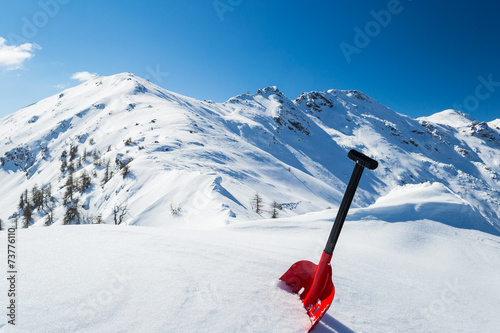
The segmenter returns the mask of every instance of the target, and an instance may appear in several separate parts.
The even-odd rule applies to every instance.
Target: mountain
[[[378,169],[364,173],[331,261],[336,298],[314,332],[496,332],[500,324],[497,312],[500,289],[499,184],[500,119],[485,124],[461,112],[449,109],[417,120],[398,113],[358,91],[334,90],[304,93],[292,101],[273,86],[220,103],[197,100],[170,92],[131,74],[125,73],[107,77],[99,77],[32,105],[0,120],[0,216],[2,229],[17,223],[19,229],[1,230],[0,243],[13,245],[16,271],[0,281],[0,290],[16,290],[16,297],[0,292],[0,304],[16,304],[16,327],[9,323],[11,312],[0,323],[0,332],[305,332],[311,325],[298,295],[289,293],[277,280],[298,259],[318,262],[354,165],[346,153],[354,148],[380,161]],[[13,253],[1,251],[3,263]],[[257,197],[262,212],[256,213]]]
[[[21,220],[23,202],[31,202],[34,192],[52,198],[32,207],[32,225],[99,222],[157,226],[187,226],[195,228],[210,228],[236,221],[261,218],[251,206],[257,192],[268,211],[274,201],[282,218],[338,206],[353,166],[344,160],[348,150],[354,148],[378,160],[381,166],[374,173],[366,173],[352,207],[367,207],[397,192],[439,188],[446,196],[456,197],[463,220],[462,227],[497,233],[500,226],[500,135],[496,121],[489,123],[479,122],[458,111],[447,110],[431,116],[414,119],[396,112],[358,91],[334,90],[304,93],[292,101],[275,87],[263,88],[256,93],[237,96],[223,103],[200,101],[167,91],[130,73],[124,73],[106,77],[99,77],[29,106],[0,120],[0,180],[3,184],[0,205],[1,218],[5,221]],[[453,224],[454,210],[440,211],[443,222]],[[407,221],[413,220],[413,208],[407,212]],[[52,219],[46,219],[50,200]],[[72,214],[68,214],[68,207],[74,207]],[[422,210],[423,218],[429,210]]]

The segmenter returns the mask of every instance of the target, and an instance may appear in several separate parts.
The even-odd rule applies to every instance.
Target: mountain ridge
[[[86,204],[80,210],[80,215],[100,216],[107,224],[113,220],[115,206],[127,206],[128,213],[124,223],[150,225],[175,225],[188,223],[198,227],[209,227],[233,222],[235,218],[252,219],[261,216],[252,211],[250,202],[255,193],[261,193],[269,207],[273,200],[284,207],[279,213],[287,216],[325,209],[339,204],[352,167],[344,156],[349,149],[358,149],[379,160],[382,167],[375,173],[365,175],[353,207],[368,206],[398,187],[407,184],[441,183],[478,210],[485,221],[470,222],[470,229],[477,223],[493,232],[498,228],[500,195],[498,158],[500,135],[490,124],[473,120],[465,126],[438,122],[439,114],[414,119],[391,110],[370,97],[356,90],[333,90],[303,93],[292,101],[275,86],[261,89],[254,94],[236,96],[223,103],[201,101],[168,91],[130,73],[122,73],[108,77],[98,77],[40,101],[0,120],[1,127],[6,130],[0,135],[0,181],[10,185],[3,190],[14,194],[0,198],[1,218],[11,221],[23,212],[16,208],[20,194],[26,188],[49,183],[54,184],[54,197],[57,203],[55,223],[60,224],[67,208],[61,205],[68,171],[60,172],[61,156],[73,146],[79,146],[77,158],[87,160],[73,171],[77,177],[85,171],[93,175],[93,187],[75,196]],[[114,161],[114,175],[109,182],[102,184],[106,169],[98,160]],[[32,223],[42,225],[44,212],[40,210]],[[124,177],[119,176],[125,163],[132,171]],[[180,206],[182,213],[173,214],[175,206]],[[163,184],[166,188],[159,188],[158,182]]]

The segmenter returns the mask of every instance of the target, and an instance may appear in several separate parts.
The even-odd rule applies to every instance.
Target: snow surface
[[[353,167],[346,153],[354,148],[379,160],[379,169],[364,173],[333,258],[333,279],[337,290],[334,302],[315,332],[497,332],[500,288],[500,122],[478,122],[462,112],[450,110],[416,120],[396,112],[358,91],[334,90],[304,93],[292,101],[273,86],[220,103],[194,100],[165,90],[129,73],[94,79],[0,119],[0,217],[4,227],[14,224],[20,195],[26,190],[51,184],[55,207],[53,224],[45,228],[47,208],[35,211],[28,229],[18,229],[19,261],[19,323],[18,332],[304,332],[310,323],[298,298],[282,289],[277,279],[297,260],[319,260]],[[84,171],[91,175],[92,187],[74,195],[81,216],[70,224],[97,222],[99,216],[106,225],[62,225],[67,206],[62,203],[70,171],[61,171],[61,155],[77,145],[74,178],[80,177]],[[112,225],[114,208],[127,207],[122,226]],[[264,199],[264,211],[257,215],[250,201],[257,192]],[[272,201],[280,204],[279,219],[266,220]],[[130,173],[123,178],[118,165],[129,162]],[[113,175],[103,183],[107,160]],[[10,332],[13,328],[0,321],[0,332]],[[2,292],[0,301],[6,305],[6,293]],[[0,232],[3,245],[6,233]]]
[[[422,117],[418,119],[427,120],[436,123],[451,126],[465,127],[471,124],[476,121],[471,117],[463,112],[450,109],[449,109],[439,112],[428,117]]]
[[[500,131],[500,119],[495,119],[497,120],[494,120],[488,123],[489,126],[494,129],[498,131]]]
[[[194,230],[124,226],[72,226],[22,229],[18,231],[19,263],[18,325],[14,331],[9,325],[0,328],[0,332],[306,332],[309,320],[297,296],[279,288],[278,279],[293,262],[304,259],[318,261],[336,211],[328,210],[286,219],[244,222],[210,230]],[[333,280],[337,290],[334,303],[314,332],[496,332],[500,324],[498,313],[498,296],[500,292],[500,238],[478,231],[458,229],[427,220],[421,220],[410,223],[395,223],[368,220],[346,222],[333,258]]]

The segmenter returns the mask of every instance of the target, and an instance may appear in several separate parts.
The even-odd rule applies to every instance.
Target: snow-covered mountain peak
[[[455,128],[459,128],[469,126],[478,121],[473,118],[467,114],[463,112],[451,109],[447,109],[427,117],[421,117],[417,119],[421,120],[425,120],[433,123],[445,125],[450,126]]]
[[[153,95],[164,100],[179,104],[194,101],[192,98],[176,93],[167,90],[156,85],[148,80],[146,80],[131,73],[126,72],[108,76],[99,76],[77,86],[64,91],[63,94],[73,91],[77,92],[78,96],[87,98],[92,96],[96,99],[101,96],[107,97],[120,96],[149,95]]]
[[[98,76],[82,84],[85,88],[86,87],[91,90],[95,90],[92,88],[97,88],[97,90],[106,90],[108,94],[110,91],[119,91],[120,93],[127,92],[131,93],[138,92],[145,92],[145,85],[149,85],[147,81],[130,73],[122,73],[109,76]],[[82,88],[77,90],[83,90]]]
[[[326,107],[329,108],[333,108],[334,104],[333,100],[329,98],[328,94],[314,91],[311,92],[303,93],[293,101],[298,105],[315,111],[319,111]]]
[[[282,95],[282,94],[278,88],[277,86],[270,86],[265,88],[257,90],[257,94],[266,95],[273,94],[277,94]]]
[[[458,130],[461,135],[466,133],[466,137],[473,137],[488,143],[496,147],[500,147],[500,134],[495,122],[493,121],[488,123],[484,122],[480,122],[465,113],[451,109],[449,109],[437,113],[427,117],[418,118],[422,124],[427,124],[432,123],[434,124],[447,126],[453,130]]]
[[[304,103],[304,101],[317,100],[322,100],[327,103],[327,105],[331,107],[329,104],[333,102],[333,99],[340,98],[345,100],[349,100],[354,104],[361,102],[375,103],[379,104],[377,101],[362,92],[355,90],[347,90],[331,89],[324,92],[313,91],[305,93],[303,93],[298,97],[294,100],[298,103]]]
[[[61,223],[66,209],[63,198],[70,171],[78,178],[85,173],[93,175],[92,187],[75,196],[83,205],[82,214],[101,217],[106,221],[112,219],[114,206],[127,205],[130,212],[127,223],[150,225],[173,225],[195,220],[208,227],[238,218],[251,219],[260,216],[252,210],[251,199],[258,191],[268,207],[274,201],[282,207],[281,215],[286,216],[324,209],[338,204],[353,167],[345,157],[349,149],[357,149],[379,160],[381,167],[374,172],[367,173],[358,191],[355,205],[368,206],[399,186],[429,182],[440,183],[477,209],[478,218],[468,226],[483,230],[498,224],[500,213],[500,170],[498,133],[485,123],[474,122],[468,127],[463,127],[456,121],[447,126],[434,122],[446,116],[434,116],[418,121],[397,113],[359,91],[337,90],[304,93],[292,101],[275,87],[263,88],[256,93],[237,96],[224,103],[200,101],[168,91],[130,73],[122,73],[113,76],[96,78],[52,96],[0,120],[0,179],[14,196],[0,196],[1,219],[13,220],[19,196],[24,189],[52,184],[58,208],[56,223]],[[71,163],[66,156],[73,149],[77,149],[70,170],[62,162]],[[129,165],[131,172],[120,176],[125,165]],[[461,113],[448,111],[448,115],[465,118]],[[44,224],[41,211],[36,225]],[[177,213],[176,207],[182,207],[183,214]]]
[[[291,112],[296,113],[296,107],[294,103],[275,86],[260,89],[254,94],[239,95],[228,100],[225,104],[229,104],[233,112],[245,116],[254,121],[269,123],[279,118],[283,115]]]
[[[488,122],[488,126],[493,129],[500,133],[500,118],[498,119],[496,119],[490,122]]]
[[[373,99],[364,93],[357,90],[341,90],[338,92],[345,93],[348,97],[363,101],[369,102],[373,101]]]
[[[295,103],[305,109],[308,114],[325,119],[329,117],[332,118],[331,121],[337,122],[342,119],[349,119],[354,116],[356,117],[377,119],[381,121],[388,121],[392,123],[399,122],[405,123],[411,120],[409,117],[400,114],[389,108],[367,95],[357,90],[344,90],[333,89],[323,92],[314,91],[302,94],[294,100]],[[324,111],[323,116],[318,113]],[[334,116],[331,111],[336,114]]]

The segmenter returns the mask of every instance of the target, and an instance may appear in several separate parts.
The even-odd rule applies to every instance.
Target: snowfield
[[[72,226],[19,230],[17,237],[19,252],[19,315],[15,331],[10,325],[0,328],[1,332],[306,332],[309,320],[297,296],[280,288],[278,279],[293,262],[303,259],[318,262],[336,211],[329,210],[292,218],[246,222],[210,230],[192,230],[122,226]],[[458,229],[427,220],[392,223],[371,220],[357,221],[346,221],[332,261],[336,294],[331,308],[313,332],[496,332],[500,324],[498,313],[498,296],[500,292],[500,238],[478,231]]]
[[[363,175],[331,262],[336,293],[333,304],[314,332],[480,332],[497,333],[500,326],[500,119],[482,123],[459,111],[447,110],[416,120],[393,111],[357,90],[333,90],[304,93],[292,101],[273,86],[220,103],[200,101],[167,91],[128,72],[107,77],[98,77],[27,107],[0,120],[0,244],[8,242],[5,228],[17,226],[17,315],[15,328],[2,316],[0,332],[306,332],[310,321],[297,295],[291,294],[277,279],[295,262],[301,260],[319,261],[354,165],[346,154],[352,148],[378,160],[379,168]],[[9,281],[0,279],[0,306],[7,307]],[[254,199],[258,196],[262,201],[259,214]],[[2,250],[0,260],[7,263],[7,251]],[[270,219],[274,205],[279,218]]]

